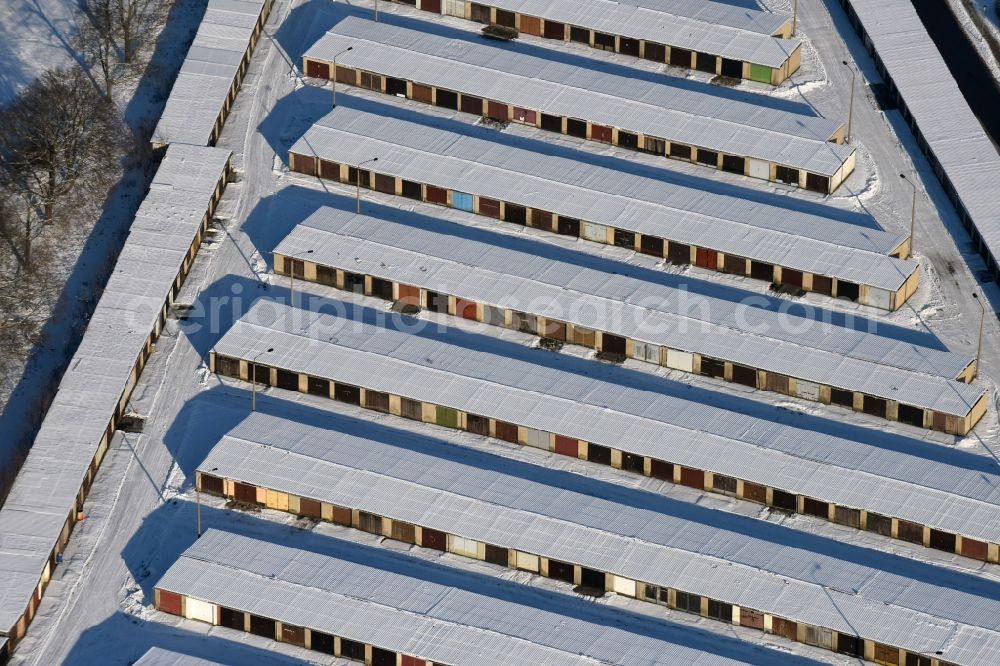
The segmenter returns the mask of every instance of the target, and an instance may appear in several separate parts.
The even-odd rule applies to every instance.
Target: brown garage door
[[[535,17],[526,16],[522,14],[520,18],[520,32],[535,36],[540,36],[541,32],[541,20]]]
[[[257,492],[255,486],[239,483],[234,483],[234,495],[236,500],[241,502],[253,504],[253,503],[257,503]]]
[[[422,533],[422,546],[424,547],[442,551],[446,550],[447,539],[445,533],[427,528],[423,528]]]
[[[681,484],[687,486],[698,489],[704,489],[704,471],[685,467],[681,467],[681,476],[680,480]]]
[[[626,339],[622,337],[606,333],[602,334],[602,352],[609,354],[626,355]]]

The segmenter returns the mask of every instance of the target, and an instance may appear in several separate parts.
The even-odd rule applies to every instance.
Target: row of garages
[[[791,39],[792,20],[790,16],[710,2],[717,11],[708,16],[694,9],[694,2],[667,7],[647,3],[623,3],[610,0],[488,0],[482,2],[468,2],[464,0],[393,0],[428,11],[493,25],[500,25],[528,35],[588,45],[595,48],[716,75],[778,85],[798,70],[801,60],[801,42]]]
[[[9,654],[26,633],[76,523],[83,518],[83,505],[142,371],[167,320],[170,309],[186,277],[231,174],[231,152],[209,147],[218,138],[272,5],[272,0],[210,0],[204,20],[168,99],[152,143],[167,148],[87,328],[0,513],[0,569],[6,578],[0,588],[0,645]]]
[[[860,36],[888,90],[942,185],[952,202],[977,251],[981,254],[993,279],[1000,282],[1000,226],[997,222],[995,185],[1000,179],[1000,158],[995,145],[970,107],[954,79],[941,53],[929,35],[912,3],[907,0],[887,0],[878,3],[840,0],[853,26]],[[935,86],[927,87],[927,81],[935,81]]]
[[[855,149],[843,144],[844,124],[771,107],[765,97],[753,103],[683,86],[668,79],[653,81],[576,67],[523,52],[354,18],[344,19],[305,53],[303,67],[306,76],[331,80],[503,121],[518,122],[551,131],[690,162],[751,177],[791,183],[824,194],[835,191],[855,168]]]
[[[632,358],[685,372],[711,376],[755,388],[841,406],[907,424],[962,434],[986,412],[987,390],[953,379],[967,374],[974,361],[964,357],[952,359],[936,350],[914,348],[901,362],[915,361],[908,367],[893,367],[889,340],[864,342],[826,341],[812,330],[793,336],[805,323],[799,318],[755,312],[719,299],[702,299],[674,289],[656,289],[642,280],[605,275],[581,268],[582,257],[565,261],[544,259],[545,245],[537,244],[528,252],[503,247],[504,236],[473,240],[463,225],[423,221],[410,217],[411,225],[324,207],[295,229],[274,251],[275,272],[424,309],[514,329],[552,340],[585,345],[608,357]]]
[[[23,637],[76,523],[81,520],[84,502],[141,373],[166,322],[169,310],[188,272],[230,175],[230,151],[179,144],[169,147],[132,224],[130,232],[80,344],[61,382],[31,449],[0,512],[0,569],[6,578],[0,588],[0,637],[8,637],[11,648]]]
[[[230,628],[376,666],[426,666],[452,664],[539,664],[563,666],[634,663],[635,655],[649,655],[650,660],[723,666],[781,661],[796,666],[807,666],[811,662],[725,636],[716,635],[642,615],[594,604],[574,596],[536,589],[420,560],[411,556],[330,538],[314,551],[210,529],[180,557],[156,585],[156,605],[160,610],[214,625]]]
[[[448,427],[615,467],[623,470],[808,515],[978,559],[996,562],[1000,557],[995,526],[988,517],[996,508],[994,476],[977,469],[964,469],[958,457],[949,463],[936,462],[926,445],[913,440],[914,456],[902,455],[864,443],[741,414],[702,403],[697,396],[675,399],[665,394],[651,395],[662,383],[639,385],[631,375],[625,385],[579,375],[546,352],[528,349],[523,357],[470,349],[473,342],[460,337],[454,344],[346,319],[265,303],[256,307],[220,340],[210,358],[214,373],[332,399],[388,414]],[[839,465],[826,462],[835,454]],[[336,343],[328,340],[334,330]]]
[[[249,66],[252,54],[271,10],[274,0],[211,0],[181,67],[152,138],[154,148],[173,143],[214,146],[219,136]]]
[[[909,239],[898,235],[776,205],[750,204],[734,195],[713,193],[655,178],[536,151],[506,141],[501,134],[473,127],[467,132],[340,106],[313,126],[289,151],[289,169],[303,174],[360,185],[382,192],[451,207],[567,236],[630,249],[670,261],[770,282],[793,292],[809,291],[889,310],[899,309],[919,285],[919,264],[898,257],[909,252]]]
[[[684,503],[540,468],[525,473],[529,464],[457,449],[452,445],[420,435],[341,417],[328,428],[257,414],[223,437],[199,468],[199,488],[249,506],[265,507],[342,525],[383,537],[545,576],[602,593],[611,592],[730,623],[764,630],[794,640],[871,660],[876,655],[895,655],[901,663],[933,654],[951,638],[947,632],[926,632],[920,617],[926,612],[978,634],[982,649],[1000,639],[995,631],[978,627],[975,618],[983,602],[966,594],[978,587],[973,577],[943,584],[922,566],[905,566],[888,555],[853,561],[851,551],[784,527],[761,533],[753,520],[710,511],[692,514]],[[937,655],[942,663],[962,653],[970,635]],[[902,590],[903,597],[926,599],[924,607],[895,601]],[[869,583],[880,576],[893,592]],[[729,565],[720,571],[715,562],[724,556]]]

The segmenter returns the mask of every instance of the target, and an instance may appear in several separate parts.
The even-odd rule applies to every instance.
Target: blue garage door
[[[457,191],[453,191],[453,207],[464,211],[473,212],[474,208],[473,203],[473,195],[462,193]]]

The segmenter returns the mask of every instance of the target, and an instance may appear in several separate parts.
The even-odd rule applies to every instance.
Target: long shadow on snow
[[[242,634],[225,630],[222,637],[215,632],[210,636],[200,632],[141,619],[119,611],[98,624],[92,626],[83,632],[66,657],[63,666],[79,665],[83,666],[119,664],[128,665],[135,663],[146,651],[154,647],[229,666],[245,666],[249,664],[266,664],[278,666],[296,666],[310,663],[242,642]],[[109,653],[109,639],[114,645],[114,650]],[[127,635],[127,640],[119,640]]]

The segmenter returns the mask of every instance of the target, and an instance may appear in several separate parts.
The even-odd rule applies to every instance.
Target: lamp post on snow
[[[360,163],[356,166],[356,213],[360,214],[361,210],[360,203],[360,189],[361,167],[366,164],[373,162],[377,162],[379,158],[375,157]]]
[[[855,68],[850,65],[845,59],[842,64],[849,68],[852,74],[851,91],[850,95],[849,114],[847,133],[846,142],[850,145],[852,136],[853,110],[857,72]]]
[[[793,0],[793,16],[792,29],[791,36],[794,37],[797,29],[797,0]]]
[[[984,325],[986,313],[986,307],[975,291],[972,295],[981,309],[981,317],[977,349],[975,371],[973,376],[973,380],[978,378],[984,330]]]
[[[252,386],[252,391],[251,412],[255,411],[256,405],[256,365],[257,359],[265,353],[269,353],[274,351],[274,348],[269,348],[259,353],[251,359],[251,374],[250,378]]]
[[[290,306],[294,308],[294,295],[295,263],[296,259],[290,259],[291,265],[289,269],[290,283]],[[311,249],[306,251],[306,254],[310,254],[315,251]],[[304,261],[303,264],[303,273],[305,273],[304,268]]]
[[[333,108],[336,108],[336,95],[337,73],[337,68],[336,61],[338,57],[349,51],[354,49],[350,46],[345,49],[334,56],[332,60],[333,66],[332,78]]]
[[[912,258],[914,245],[915,221],[917,193],[917,185],[915,180],[908,179],[905,174],[901,173],[900,177],[909,184],[910,184],[913,190],[911,209],[910,242],[909,254]]]
[[[199,477],[198,473],[196,471],[196,481],[195,485],[196,495],[196,538],[200,538],[202,531],[201,506],[200,497],[200,485],[198,481]],[[208,471],[214,472],[219,469],[216,467]]]

